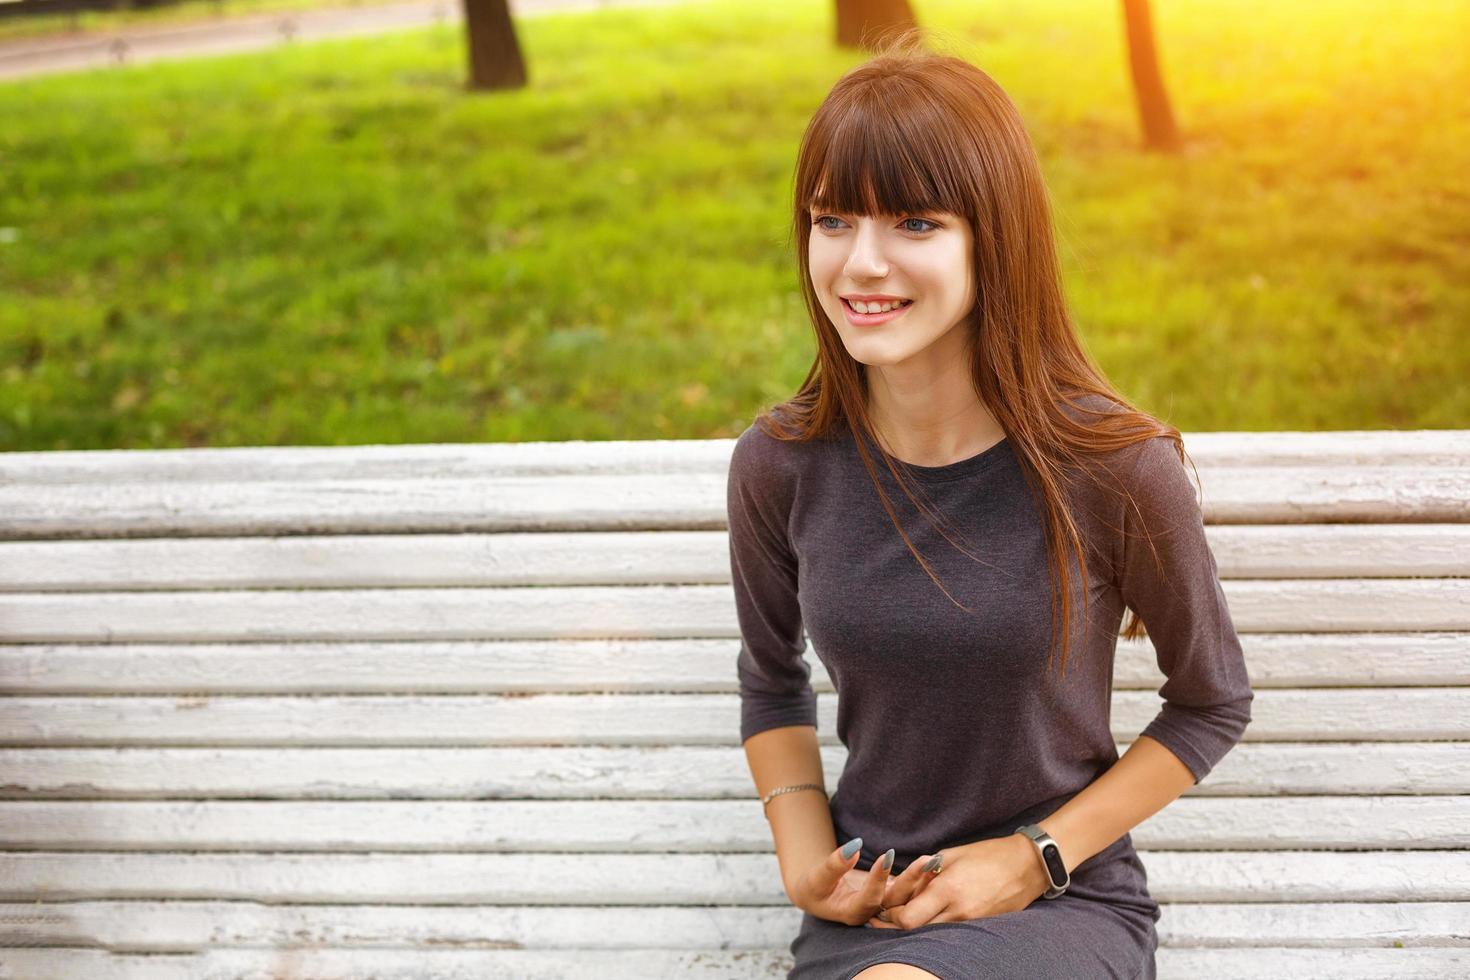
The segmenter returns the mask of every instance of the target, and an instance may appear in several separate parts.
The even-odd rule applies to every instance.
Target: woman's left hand
[[[1032,842],[1023,835],[1016,833],[1005,837],[987,839],[935,852],[944,855],[941,873],[925,883],[924,887],[906,903],[888,908],[868,921],[867,925],[874,928],[909,929],[930,923],[963,921],[1021,910],[1043,895],[1050,884]]]

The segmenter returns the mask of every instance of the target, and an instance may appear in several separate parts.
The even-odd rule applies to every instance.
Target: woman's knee
[[[941,980],[936,975],[916,966],[904,963],[889,962],[876,964],[855,975],[851,980]]]

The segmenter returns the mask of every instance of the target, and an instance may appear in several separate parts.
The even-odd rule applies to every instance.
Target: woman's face
[[[925,212],[913,215],[869,217],[814,210],[809,239],[809,267],[814,289],[822,306],[837,329],[850,355],[860,363],[877,366],[896,365],[929,350],[929,356],[956,357],[965,339],[959,328],[977,302],[971,269],[973,236],[967,222],[960,216],[944,212]],[[865,322],[843,297],[881,295],[913,301],[905,309],[881,322]]]

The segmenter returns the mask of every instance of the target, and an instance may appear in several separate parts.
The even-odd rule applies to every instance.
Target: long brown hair
[[[977,301],[968,318],[969,360],[975,391],[1004,430],[1042,514],[1052,581],[1052,636],[1061,636],[1061,671],[1065,671],[1072,629],[1071,576],[1066,548],[1077,561],[1086,615],[1088,562],[1063,487],[1075,471],[1100,481],[1107,467],[1094,464],[1115,450],[1162,434],[1174,440],[1182,463],[1186,458],[1180,431],[1129,404],[1085,352],[1065,304],[1048,197],[1035,151],[1015,105],[991,76],[961,58],[922,49],[923,29],[909,29],[839,80],[818,108],[801,140],[795,174],[793,224],[801,286],[817,340],[817,356],[798,392],[755,420],[773,438],[801,442],[827,437],[847,425],[885,510],[918,562],[951,601],[959,605],[908,538],[882,485],[866,442],[878,443],[867,409],[867,376],[825,314],[810,279],[808,238],[813,214],[828,210],[870,216],[946,211],[962,217],[972,227]],[[881,454],[908,499],[933,521],[935,514],[918,500],[892,457]],[[1146,634],[1136,610],[1120,635],[1133,640]],[[1099,396],[1112,404],[1105,409],[1083,405]],[[946,540],[967,552],[935,523]]]

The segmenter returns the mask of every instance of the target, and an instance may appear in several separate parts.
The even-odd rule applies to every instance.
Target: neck
[[[915,465],[943,465],[975,455],[1000,441],[1007,434],[975,393],[966,373],[963,387],[938,384],[910,390],[882,384],[871,386],[868,404],[869,416],[880,445],[892,456]]]

